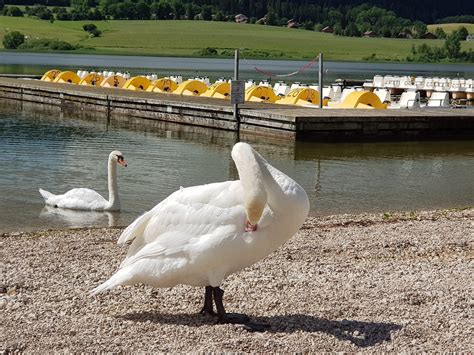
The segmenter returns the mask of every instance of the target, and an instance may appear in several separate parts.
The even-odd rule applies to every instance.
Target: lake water
[[[179,74],[188,77],[197,75],[208,76],[213,80],[221,76],[232,77],[234,68],[233,59],[193,58],[180,58],[140,56],[112,56],[45,53],[28,53],[2,52],[0,56],[0,73],[27,74],[42,74],[51,68],[75,70],[81,69],[94,70],[101,70],[108,69],[128,71],[135,75],[153,72],[161,76]],[[474,64],[430,64],[408,63],[371,63],[349,62],[328,62],[324,63],[325,84],[328,84],[339,78],[346,79],[362,79],[371,78],[375,75],[407,75],[438,76],[474,78]],[[240,62],[241,79],[251,79],[260,80],[269,78],[269,74],[264,74],[256,70],[256,68],[275,75],[279,75],[291,73],[300,69],[308,63],[304,61],[270,60],[256,60],[243,58]],[[300,81],[311,83],[318,81],[318,63],[314,64],[296,75],[285,77],[273,77],[273,81],[284,80],[289,82]]]
[[[181,186],[189,186],[237,178],[237,173],[230,157],[230,151],[237,138],[235,133],[140,120],[134,124],[115,121],[106,122],[102,116],[63,113],[57,108],[44,108],[20,102],[0,100],[0,190],[0,232],[52,228],[118,225],[126,225]],[[275,166],[299,182],[310,196],[312,214],[319,215],[342,213],[377,212],[474,206],[474,141],[442,141],[375,143],[323,143],[278,141],[244,136],[242,140],[250,143]],[[107,156],[114,149],[121,150],[129,164],[128,168],[118,167],[118,178],[122,209],[121,213],[89,213],[46,208],[38,191],[40,187],[55,193],[62,193],[73,187],[90,187],[107,197]]]

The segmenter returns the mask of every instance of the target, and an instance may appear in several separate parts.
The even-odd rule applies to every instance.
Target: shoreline
[[[185,70],[193,70],[196,65],[192,60],[196,60],[204,62],[209,61],[214,63],[213,68],[209,69],[200,69],[204,72],[209,71],[233,71],[234,57],[212,57],[200,56],[143,54],[119,53],[82,52],[32,51],[10,50],[0,48],[0,53],[7,55],[1,59],[0,65],[18,65],[41,66],[52,68],[52,66],[65,67],[89,67],[129,69],[154,69],[179,71],[179,69]],[[444,71],[466,71],[470,73],[474,72],[469,62],[420,62],[398,61],[381,61],[383,60],[370,61],[350,59],[326,59],[324,63],[328,70],[338,70],[342,65],[353,64],[357,67],[370,65],[382,72],[385,66],[395,67],[406,72],[423,70],[424,71],[437,71],[433,69],[440,65]],[[267,57],[245,58],[251,60],[253,65],[257,65],[272,62],[281,63],[290,63],[296,65],[300,65],[313,59],[313,55],[306,58],[285,58],[279,57],[273,58]],[[123,57],[126,58],[128,65],[115,65],[109,62],[108,65],[96,65],[92,64],[88,65],[82,62],[75,64],[73,60],[75,57],[93,59],[111,59],[118,60]],[[160,67],[155,62],[152,66],[141,63],[137,65],[130,63],[129,60],[134,58],[140,62],[140,59],[147,60],[153,59],[158,60]],[[39,63],[32,59],[27,59],[33,55],[45,56],[49,58],[49,62],[43,63]],[[249,70],[254,71],[254,67],[242,60],[240,70],[244,72]],[[67,63],[62,64],[50,62],[59,56],[66,57],[69,59]],[[176,68],[176,60],[183,60],[191,66]],[[411,71],[403,67],[412,67]],[[226,67],[221,67],[224,62]],[[367,71],[364,68],[362,72]],[[168,60],[168,64],[164,63]],[[216,69],[217,62],[219,64]],[[345,69],[341,72],[345,73]],[[466,78],[470,78],[469,74]],[[293,70],[293,68],[287,70]]]
[[[465,206],[461,207],[456,207],[421,210],[393,210],[381,212],[342,213],[325,213],[319,214],[310,211],[307,218],[313,220],[339,220],[339,225],[350,224],[362,224],[389,223],[413,220],[418,218],[422,218],[427,214],[437,213],[440,214],[454,212],[460,212],[474,209],[474,206]],[[78,231],[104,229],[116,229],[121,230],[126,228],[133,220],[128,224],[108,226],[102,225],[70,227],[29,227],[23,230],[0,230],[0,237],[13,236],[51,232]],[[137,218],[140,216],[137,213]]]
[[[55,50],[34,50],[30,49],[26,50],[10,49],[0,48],[0,53],[17,54],[25,55],[32,54],[42,54],[46,55],[59,54],[84,56],[125,57],[144,57],[167,58],[206,59],[225,60],[234,61],[234,56],[220,56],[222,55],[211,56],[176,54],[144,53],[136,54],[125,51],[123,52],[117,51],[97,50],[94,48],[89,49],[85,48],[74,50],[65,51]],[[468,67],[470,63],[468,62],[445,61],[435,62],[417,62],[405,60],[387,60],[383,59],[377,60],[362,60],[337,58],[326,60],[332,63],[380,64],[402,64],[410,65],[414,64],[421,65],[449,65],[463,67]],[[276,57],[257,57],[249,56],[245,58],[250,60],[283,62],[287,61],[305,63],[314,58],[310,56],[306,58]],[[51,65],[44,64],[46,67]]]
[[[246,313],[253,319],[271,324],[270,330],[263,333],[249,333],[232,325],[215,325],[213,319],[198,315],[204,290],[187,286],[178,286],[171,289],[156,289],[146,286],[121,287],[92,299],[87,292],[111,275],[125,255],[126,249],[115,245],[122,228],[88,228],[0,234],[2,278],[0,288],[0,314],[4,320],[0,344],[0,351],[18,351],[26,353],[96,351],[118,352],[161,351],[175,352],[194,351],[291,352],[338,351],[362,352],[403,351],[468,351],[472,346],[469,317],[472,300],[471,274],[474,221],[474,207],[463,209],[309,217],[298,233],[278,250],[256,264],[230,276],[224,283],[224,302],[228,310]]]

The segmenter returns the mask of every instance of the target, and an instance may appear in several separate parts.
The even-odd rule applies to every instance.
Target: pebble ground
[[[115,244],[122,229],[93,229],[44,231],[32,233],[13,233],[0,235],[0,353],[103,352],[198,352],[202,351],[289,352],[341,351],[354,352],[470,352],[474,351],[473,292],[473,269],[474,209],[462,210],[310,217],[296,236],[275,252],[255,265],[231,276],[224,283],[224,301],[227,311],[245,313],[253,319],[270,325],[269,331],[260,333],[247,331],[237,326],[215,324],[214,318],[198,315],[205,290],[181,285],[172,289],[155,289],[143,285],[124,287],[91,298],[87,292],[112,275],[127,251]]]

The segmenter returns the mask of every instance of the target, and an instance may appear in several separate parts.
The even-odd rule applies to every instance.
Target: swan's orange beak
[[[252,224],[247,220],[245,226],[245,231],[248,232],[252,232],[257,230],[257,224],[254,225]]]
[[[126,161],[122,158],[123,159],[119,159],[118,162],[119,164],[125,167],[127,167],[127,165]]]

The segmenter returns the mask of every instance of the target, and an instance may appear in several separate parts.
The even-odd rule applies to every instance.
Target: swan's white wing
[[[209,184],[185,188],[181,188],[173,193],[157,205],[151,210],[139,217],[123,231],[118,240],[118,244],[123,244],[131,241],[143,235],[151,220],[154,219],[153,224],[158,230],[162,230],[160,222],[164,225],[168,222],[163,218],[156,217],[165,211],[169,213],[174,210],[177,214],[183,214],[190,206],[198,204],[209,205],[221,207],[228,207],[241,203],[242,199],[241,186],[239,181],[227,181],[225,182]],[[180,204],[177,208],[176,204]]]
[[[58,195],[48,200],[48,204],[54,205],[56,207],[73,209],[86,210],[101,209],[105,208],[108,202],[99,194],[95,191],[90,189],[84,188],[76,188],[69,191],[62,195]]]
[[[160,218],[155,220],[151,219],[145,231],[144,237],[136,238],[130,247],[128,255],[120,266],[117,277],[132,283],[142,282],[157,287],[170,287],[180,283],[198,286],[207,285],[218,285],[227,274],[246,266],[246,254],[235,263],[236,254],[245,242],[242,238],[246,216],[243,204],[230,207],[219,207],[206,204],[192,204],[184,206],[176,204],[161,211]],[[180,219],[176,214],[176,209],[187,210]]]
[[[237,181],[231,181],[180,189],[132,223],[123,233],[119,239],[119,243],[123,243],[135,238],[129,250],[125,264],[127,259],[139,254],[141,258],[146,254],[155,255],[161,248],[168,253],[175,251],[181,251],[196,240],[204,236],[216,233],[221,227],[226,226],[230,236],[233,230],[241,229],[245,222],[245,212],[243,206],[241,184]],[[147,249],[150,244],[156,245],[153,249]]]
[[[184,204],[198,203],[221,207],[229,207],[243,202],[242,192],[243,193],[241,182],[237,180],[235,181],[228,181],[195,186],[181,189],[172,194],[167,200],[172,197],[181,203]]]
[[[188,214],[186,220],[182,220],[179,225],[173,224],[171,215],[165,214],[164,219],[170,222],[168,230],[160,234],[155,240],[145,244],[133,254],[128,256],[121,264],[121,268],[131,265],[142,259],[156,259],[160,257],[171,257],[176,258],[183,257],[191,263],[198,258],[212,257],[217,247],[222,254],[223,245],[236,236],[241,234],[244,225],[245,217],[245,211],[243,206],[236,206],[228,208],[213,207],[208,205],[203,206]],[[220,217],[216,220],[202,221],[202,214],[210,213]],[[149,226],[152,228],[153,224]]]
[[[184,190],[182,187],[181,189],[173,193],[164,200],[158,204],[152,209],[139,217],[128,226],[122,233],[119,238],[117,242],[120,245],[133,241],[136,237],[142,237],[145,230],[151,218],[161,210],[165,208],[168,202],[173,200],[177,196],[174,196]]]
[[[168,231],[160,233],[153,242],[143,243],[144,236],[137,237],[130,247],[133,251],[122,263],[118,271],[108,280],[93,290],[93,295],[121,284],[145,283],[157,287],[170,287],[180,284],[187,284],[197,286],[213,285],[217,286],[228,273],[242,268],[246,264],[232,262],[232,258],[236,258],[236,251],[240,250],[239,245],[246,242],[242,240],[242,234],[245,218],[245,211],[242,205],[224,208],[201,204],[200,206],[191,206],[189,213],[185,214],[187,218],[176,228],[172,228]],[[165,207],[163,221],[159,223],[176,227],[172,215],[175,213]],[[207,223],[201,220],[202,214],[210,213],[221,217],[217,220]],[[148,238],[152,230],[147,230]],[[153,224],[149,224],[149,228],[153,228]],[[202,232],[212,230],[206,234]]]
[[[153,210],[152,210],[145,213],[139,217],[134,221],[123,231],[118,240],[116,244],[122,245],[128,242],[132,241],[137,237],[143,234],[149,220],[153,215]]]

